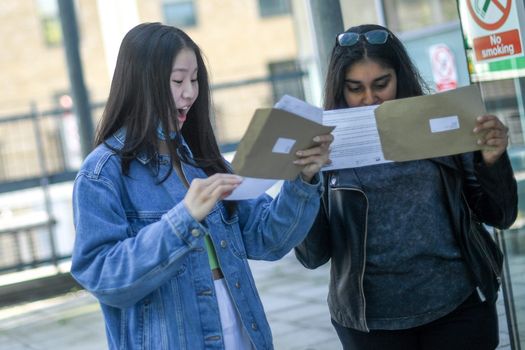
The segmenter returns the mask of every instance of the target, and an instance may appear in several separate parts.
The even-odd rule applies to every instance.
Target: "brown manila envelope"
[[[265,179],[280,179],[291,180],[296,178],[303,167],[296,165],[292,162],[297,158],[295,154],[298,150],[309,148],[316,144],[312,139],[316,136],[330,133],[335,127],[322,125],[298,115],[276,108],[265,108],[256,110],[248,127],[238,146],[236,153],[232,162],[232,166],[235,173],[242,176]]]
[[[387,101],[381,104],[375,111],[377,126],[385,159],[396,161],[404,161],[430,158],[467,152],[482,149],[477,143],[478,136],[473,133],[476,117],[486,113],[478,85],[471,85],[466,87],[435,94]]]

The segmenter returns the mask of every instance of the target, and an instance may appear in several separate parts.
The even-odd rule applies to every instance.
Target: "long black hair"
[[[191,160],[182,146],[180,136],[167,143],[172,166],[178,166],[180,161],[191,163],[202,168],[209,175],[219,172],[230,172],[221,154],[214,135],[210,119],[210,110],[211,106],[208,75],[199,47],[186,33],[179,29],[158,23],[143,23],[131,29],[124,38],[120,47],[108,99],[97,132],[95,144],[105,143],[108,138],[121,128],[125,128],[126,132],[125,143],[122,149],[116,150],[122,160],[122,171],[127,176],[130,164],[139,153],[145,153],[151,160],[152,167],[158,170],[158,147],[157,126],[162,125],[163,130],[169,130],[177,116],[177,109],[170,90],[170,77],[174,60],[179,52],[184,49],[190,49],[195,53],[198,67],[197,81],[199,86],[199,93],[189,112],[181,130],[177,126],[176,131],[178,135],[182,134],[194,156]]]
[[[428,88],[417,69],[411,60],[405,48],[399,39],[389,30],[383,26],[372,24],[366,24],[349,28],[346,32],[360,33],[365,33],[372,30],[384,30],[391,34],[385,44],[369,44],[362,36],[357,43],[351,46],[341,46],[336,42],[332,52],[325,83],[324,104],[324,108],[328,110],[348,107],[345,100],[344,95],[345,77],[347,69],[357,62],[364,59],[370,59],[385,67],[392,68],[396,72],[397,80],[397,93],[396,98],[401,98],[421,95],[428,92]]]

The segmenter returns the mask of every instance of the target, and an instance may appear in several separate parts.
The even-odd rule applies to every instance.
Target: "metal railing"
[[[0,117],[0,196],[0,273],[22,270],[48,264],[56,264],[71,257],[71,250],[60,253],[56,245],[64,233],[57,233],[57,227],[63,219],[60,215],[71,215],[71,213],[54,213],[54,204],[51,198],[50,189],[53,185],[73,181],[82,160],[76,120],[72,110],[60,108],[42,111],[31,103],[28,114],[23,114]],[[219,112],[228,116],[224,118],[229,121],[233,118],[248,122],[254,107],[271,104],[274,99],[272,95],[273,87],[281,81],[291,81],[300,82],[305,76],[305,72],[293,72],[275,76],[271,76],[224,83],[212,86],[215,106]],[[42,203],[35,209],[24,210],[2,207],[1,196],[27,189],[39,189],[43,197]],[[221,151],[226,152],[233,151],[238,141],[236,137],[224,133],[223,138],[227,140],[221,144]],[[91,107],[94,120],[100,116],[105,103],[95,103]],[[74,229],[67,227],[67,235],[74,236]],[[225,125],[220,125],[223,130]]]

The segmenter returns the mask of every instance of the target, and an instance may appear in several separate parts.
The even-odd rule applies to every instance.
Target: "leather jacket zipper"
[[[335,191],[341,190],[344,191],[355,191],[361,193],[364,197],[366,201],[365,224],[364,238],[363,245],[363,263],[361,271],[359,278],[360,296],[362,301],[363,307],[363,315],[359,315],[363,317],[364,326],[367,333],[369,330],[366,320],[366,300],[364,294],[364,278],[366,262],[366,246],[368,230],[368,218],[369,202],[368,198],[365,193],[365,192],[358,188],[350,187],[339,187],[337,188],[333,188],[330,190]]]

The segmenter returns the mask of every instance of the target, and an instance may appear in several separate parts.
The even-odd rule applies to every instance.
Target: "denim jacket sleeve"
[[[240,201],[238,205],[240,228],[248,258],[258,260],[277,260],[285,255],[303,240],[310,228],[319,209],[321,195],[323,191],[322,176],[316,175],[312,184],[304,182],[300,177],[292,181],[285,181],[278,195],[272,201],[266,194],[252,201]]]
[[[183,203],[179,203],[162,216],[160,220],[145,226],[137,232],[132,234],[122,202],[122,194],[117,181],[92,172],[80,171],[74,185],[73,202],[76,237],[72,260],[71,273],[82,286],[92,293],[103,303],[116,307],[128,307],[147,295],[171,278],[181,262],[181,258],[194,247],[204,235],[206,229],[191,217]]]

